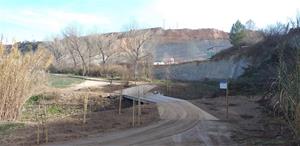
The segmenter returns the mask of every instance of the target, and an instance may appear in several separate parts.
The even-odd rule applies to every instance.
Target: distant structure
[[[165,65],[165,63],[163,62],[154,62],[153,65]]]
[[[175,64],[175,60],[172,56],[171,58],[167,58],[163,59],[163,62],[166,64]]]
[[[163,61],[154,62],[153,65],[165,65],[176,64],[175,60],[172,56],[171,58],[164,58]]]

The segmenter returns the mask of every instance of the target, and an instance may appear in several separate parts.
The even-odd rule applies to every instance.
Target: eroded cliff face
[[[156,62],[160,62],[170,58],[174,58],[175,62],[179,63],[192,61],[197,60],[205,60],[209,58],[213,55],[219,52],[232,46],[229,40],[228,33],[214,29],[185,29],[165,30],[161,29],[156,32],[155,39],[151,43],[155,44],[153,48],[151,48]]]
[[[249,59],[245,58],[240,58],[230,57],[232,58],[222,60],[212,61],[197,61],[179,64],[160,66],[156,66],[153,71],[156,78],[163,79],[179,80],[190,81],[200,81],[206,79],[234,79],[242,75],[249,64]]]
[[[235,79],[242,75],[247,67],[251,64],[251,57],[242,57],[237,54],[230,54],[225,57],[218,59],[209,59],[214,55],[225,49],[232,47],[229,38],[229,34],[225,32],[213,29],[206,29],[192,30],[184,29],[182,30],[164,30],[160,36],[162,41],[154,48],[156,61],[162,60],[165,58],[174,58],[176,64],[170,65],[155,66],[153,71],[154,77],[161,79],[181,80],[188,81],[197,81],[207,79]],[[243,43],[246,45],[252,45],[264,40],[264,36],[259,32],[251,31],[247,31]],[[243,49],[248,49],[244,47]]]
[[[225,39],[216,39],[214,40],[191,40],[176,42],[166,42],[158,44],[157,45],[153,50],[154,58],[155,62],[163,61],[166,59],[170,58],[174,58],[175,62],[179,63],[192,61],[199,60],[206,60],[217,53],[221,51],[230,47],[231,47],[231,45],[229,41]]]
[[[152,29],[138,30],[138,34],[150,31],[151,37],[143,47],[148,51],[152,52],[155,62],[164,62],[172,57],[174,65],[160,66],[155,66],[153,72],[155,77],[160,78],[165,78],[166,74],[166,68],[170,69],[170,78],[176,80],[186,80],[193,81],[202,80],[206,78],[210,79],[214,79],[235,78],[241,75],[244,71],[244,67],[247,67],[247,59],[233,59],[209,60],[210,57],[223,50],[232,47],[230,42],[228,33],[214,29],[170,29],[166,30],[161,28],[150,28]],[[109,63],[114,64],[123,64],[130,63],[130,58],[120,50],[120,51],[110,58]],[[91,51],[91,65],[97,65],[101,64],[101,57],[96,46]],[[65,59],[65,64],[61,63],[61,68],[72,68],[72,58],[66,54]],[[123,32],[117,32],[113,34],[118,35],[117,41],[114,42],[117,48],[120,47],[120,40],[128,36]],[[76,58],[79,66],[80,65],[80,61],[77,56]],[[84,36],[88,38],[93,36]],[[83,57],[89,57],[87,54]],[[103,35],[111,35],[109,34],[100,34]]]
[[[147,40],[144,46],[141,46],[148,52],[152,53],[155,62],[161,62],[168,59],[172,58],[175,62],[180,63],[193,61],[198,60],[205,60],[209,58],[213,55],[219,52],[232,46],[229,40],[228,33],[219,30],[213,29],[167,29],[167,30],[160,28],[151,28],[147,29],[137,30],[135,35],[140,35],[144,33],[150,34],[151,37],[147,38]],[[98,65],[102,62],[101,58],[100,53],[98,48],[93,46],[90,49],[91,54],[86,53],[84,52],[88,52],[87,49],[85,40],[89,40],[95,38],[103,36],[104,38],[108,38],[113,36],[118,38],[112,38],[113,42],[112,43],[113,48],[122,48],[121,44],[121,40],[129,36],[124,32],[111,32],[113,33],[101,34],[96,34],[84,36],[79,40],[84,45],[80,48],[83,53],[83,57],[87,59],[88,57],[92,58],[90,62],[94,65]],[[126,54],[121,52],[125,50],[120,50],[114,55],[110,57],[110,63],[128,63],[130,59]],[[63,65],[67,67],[72,67],[72,62],[71,54],[63,47],[57,50],[62,54],[64,54]],[[81,64],[80,57],[75,54],[75,59],[79,65]],[[46,44],[51,42],[45,42],[44,48],[51,47],[51,45]],[[61,40],[61,43],[64,43],[64,40]],[[59,46],[65,46],[63,45],[56,45]]]

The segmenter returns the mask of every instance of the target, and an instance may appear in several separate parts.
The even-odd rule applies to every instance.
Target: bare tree
[[[297,12],[296,16],[294,17],[296,18],[290,18],[288,23],[290,24],[291,29],[300,28],[300,12]]]
[[[88,74],[90,73],[90,69],[92,60],[92,54],[94,53],[93,46],[93,44],[96,43],[91,40],[91,37],[84,37],[83,39],[86,45],[86,49],[88,57],[87,60],[87,74]]]
[[[118,49],[115,44],[115,43],[117,39],[118,35],[113,33],[109,33],[111,34],[107,34],[97,35],[93,36],[93,42],[95,46],[96,50],[98,50],[98,52],[101,58],[101,63],[103,67],[111,57],[117,53],[118,53]]]
[[[153,59],[153,55],[154,54],[150,53],[149,54],[145,59],[144,58],[142,62],[144,74],[147,79],[151,79],[152,78],[153,62],[154,62]]]
[[[246,29],[251,30],[255,30],[256,29],[256,25],[254,21],[252,19],[248,19],[250,20],[246,21],[245,26]]]
[[[87,48],[84,41],[80,36],[80,34],[77,28],[75,27],[68,27],[63,31],[63,35],[66,42],[67,47],[66,47],[70,54],[72,58],[74,63],[74,67],[77,67],[77,63],[76,61],[77,55],[81,62],[82,75],[86,75],[87,70],[86,53],[87,53],[86,50]]]
[[[272,37],[276,37],[284,35],[288,33],[289,29],[289,24],[286,24],[278,22],[276,24],[267,26],[267,28],[263,30],[264,33],[267,38]]]
[[[134,71],[134,79],[136,79],[139,72],[138,73],[139,66],[138,66],[141,61],[145,59],[151,55],[149,49],[146,49],[146,42],[148,42],[152,37],[151,31],[149,30],[142,30],[132,29],[125,33],[121,41],[121,46],[122,48],[126,53],[130,62],[133,67]]]
[[[55,64],[60,65],[65,58],[67,54],[65,51],[65,47],[63,41],[58,37],[54,37],[52,41],[47,42],[44,44],[43,44],[45,48],[49,48],[48,49],[52,54],[54,58],[54,63],[57,63]]]

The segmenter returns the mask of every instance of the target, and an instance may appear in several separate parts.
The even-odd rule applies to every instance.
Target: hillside
[[[230,43],[228,33],[219,30],[213,29],[167,29],[167,30],[160,28],[152,28],[139,30],[137,34],[145,32],[149,32],[152,36],[151,40],[147,40],[145,47],[148,51],[152,53],[154,58],[154,62],[160,62],[174,57],[175,62],[187,62],[197,60],[205,60],[209,58],[218,52],[231,47],[232,46]],[[122,38],[127,37],[124,32],[113,32],[115,33],[100,34],[103,36],[108,36],[112,34],[116,34]],[[120,57],[118,56],[114,58],[119,62]],[[118,41],[114,44],[119,46]],[[92,36],[84,36],[88,38]]]
[[[149,31],[152,35],[152,39],[147,42],[146,46],[151,46],[145,48],[152,52],[154,58],[154,62],[161,62],[169,59],[173,57],[176,63],[188,62],[198,60],[206,60],[217,53],[232,46],[229,40],[229,36],[226,32],[215,29],[169,29],[155,28],[146,29],[138,30],[140,32],[145,32]],[[120,36],[124,36],[124,32],[118,32],[114,33]],[[104,35],[108,35],[113,33],[103,34]]]
[[[279,56],[278,56],[280,49],[284,49],[284,54],[287,55],[286,59],[288,63],[293,58],[287,56],[292,56],[294,48],[297,48],[297,44],[299,47],[299,39],[300,33],[299,29],[292,29],[290,32],[284,35],[276,36],[270,36],[264,40],[252,45],[246,46],[240,48],[236,47],[231,47],[223,50],[217,53],[208,61],[193,61],[185,63],[163,66],[158,66],[154,68],[154,73],[155,77],[163,79],[167,77],[174,80],[197,81],[207,79],[236,79],[236,84],[234,88],[240,88],[241,92],[243,89],[250,90],[263,90],[269,87],[265,85],[272,82],[276,77],[278,68],[277,67],[279,63],[278,60]]]
[[[169,58],[174,58],[175,62],[181,63],[182,62],[186,62],[196,60],[205,60],[209,58],[213,55],[220,51],[228,48],[232,46],[230,43],[228,33],[214,29],[194,29],[196,30],[188,29],[177,29],[175,30],[161,30],[157,37],[158,41],[156,45],[153,49],[155,61],[162,61]]]

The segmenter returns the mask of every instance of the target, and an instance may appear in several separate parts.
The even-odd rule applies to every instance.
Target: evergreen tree
[[[230,33],[230,39],[231,43],[235,46],[238,46],[238,48],[241,44],[241,42],[245,35],[245,27],[238,19],[234,25],[233,23]]]

